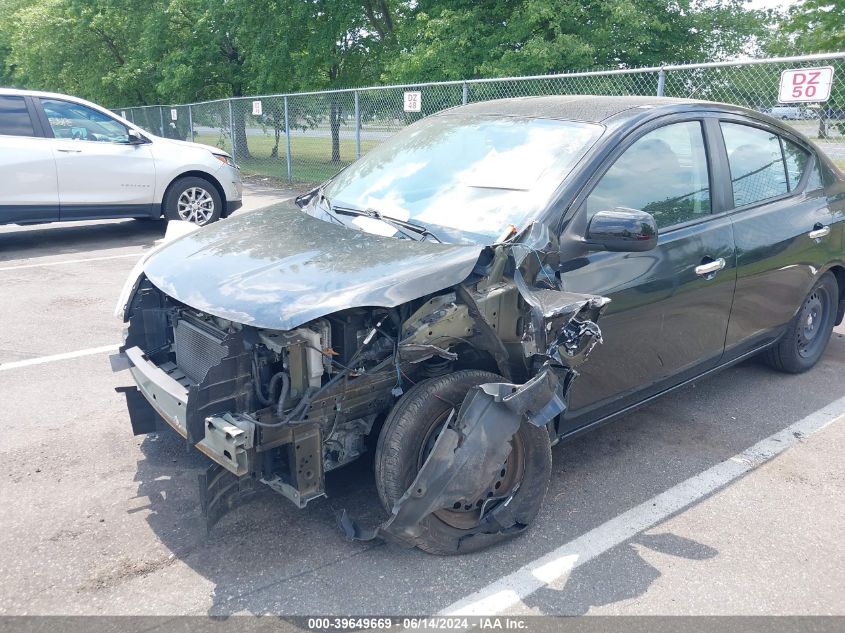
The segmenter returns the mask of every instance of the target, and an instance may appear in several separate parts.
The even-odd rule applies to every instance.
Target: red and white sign
[[[256,101],[252,101],[252,114],[255,116],[261,116],[263,112],[262,107],[262,101],[258,100],[254,100]]]
[[[404,112],[421,112],[421,91],[406,91],[404,94]]]
[[[829,66],[822,67],[794,69],[790,70],[784,70],[781,75],[779,97],[779,103],[800,102],[822,102],[827,101],[830,95],[833,78],[833,67]]]

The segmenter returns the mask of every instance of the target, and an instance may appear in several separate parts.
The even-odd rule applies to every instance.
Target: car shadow
[[[349,509],[362,524],[375,525],[387,518],[378,501],[371,459],[361,459],[344,468],[326,475],[326,497],[311,501],[306,509],[300,511],[278,494],[261,485],[256,493],[234,507],[213,526],[208,527],[200,512],[198,477],[210,465],[208,459],[196,450],[188,448],[184,439],[162,423],[158,433],[147,435],[139,446],[145,458],[137,463],[138,496],[147,498],[147,520],[151,528],[173,554],[198,573],[214,582],[209,614],[224,615],[230,613],[233,601],[243,599],[259,587],[252,585],[260,579],[271,577],[283,583],[382,546],[383,542],[356,543],[348,542],[339,527],[338,518],[342,509]]]
[[[8,225],[0,226],[0,262],[14,259],[48,257],[79,254],[88,257],[95,256],[98,251],[134,246],[147,247],[165,234],[167,222],[160,220],[118,220],[74,223],[60,223],[24,226]]]
[[[406,614],[435,612],[685,480],[730,457],[839,398],[842,372],[845,368],[845,336],[836,333],[820,366],[806,374],[789,377],[751,360],[686,387],[612,423],[555,448],[552,476],[543,509],[530,531],[491,550],[449,560],[377,541],[349,542],[338,527],[337,516],[344,507],[363,526],[376,525],[386,517],[376,493],[370,457],[326,475],[327,498],[314,500],[301,512],[272,491],[263,491],[225,516],[207,532],[199,511],[197,476],[208,464],[197,451],[186,455],[185,441],[169,429],[145,438],[136,475],[139,496],[149,498],[148,522],[155,535],[188,567],[213,585],[208,597],[194,598],[209,615],[224,617],[234,613],[302,615]],[[660,575],[640,554],[648,550],[695,561],[716,558],[720,553],[708,545],[662,531],[658,525],[578,567],[560,587],[547,587],[526,599],[526,605],[544,613],[586,613],[592,607],[641,596]],[[800,392],[801,398],[783,397]]]
[[[670,533],[647,534],[643,533],[578,567],[561,582],[543,587],[529,596],[524,601],[525,607],[534,613],[544,613],[570,616],[587,614],[591,607],[607,605],[636,598],[644,593],[661,575],[660,571],[643,558],[640,550],[647,550],[678,558],[696,561],[713,559],[720,553],[714,548],[691,539]]]

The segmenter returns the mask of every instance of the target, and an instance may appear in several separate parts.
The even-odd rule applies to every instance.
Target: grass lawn
[[[834,159],[833,161],[841,170],[845,171],[845,159],[841,159],[837,160]]]
[[[355,159],[355,139],[340,138],[341,163],[331,163],[331,137],[306,137],[291,135],[291,156],[292,180],[306,182],[321,182],[332,176]],[[284,135],[280,139],[277,158],[270,156],[275,143],[274,136],[247,136],[251,158],[244,158],[239,152],[236,158],[243,174],[247,176],[259,175],[282,179],[287,179],[286,144]],[[231,151],[230,140],[219,135],[209,134],[200,134],[195,137],[196,142],[216,146]],[[368,140],[361,140],[362,154],[377,145],[378,141]]]

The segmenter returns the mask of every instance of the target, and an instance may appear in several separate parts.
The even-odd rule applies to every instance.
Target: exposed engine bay
[[[413,546],[419,520],[454,498],[469,498],[507,458],[511,437],[523,421],[549,429],[549,437],[556,438],[556,419],[566,409],[566,397],[578,365],[602,338],[596,321],[608,299],[565,292],[535,245],[548,243],[548,233],[540,226],[522,243],[485,249],[469,278],[456,286],[392,307],[355,307],[328,314],[289,330],[264,329],[217,317],[179,302],[141,275],[127,306],[128,328],[120,356],[112,359],[116,370],[130,368],[138,386],[124,389],[135,434],[155,432],[159,416],[215,463],[200,479],[201,504],[210,525],[259,484],[264,484],[301,508],[325,493],[325,474],[361,457],[389,411],[408,389],[422,381],[469,368],[489,370],[505,380],[479,386],[456,408],[414,481],[413,489],[395,504],[391,518],[379,528],[363,530],[344,514],[343,527],[352,538],[383,536]],[[513,526],[507,523],[504,499],[492,499],[481,511],[487,519],[480,533],[506,535]]]

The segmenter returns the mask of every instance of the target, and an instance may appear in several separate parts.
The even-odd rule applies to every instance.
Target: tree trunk
[[[340,142],[339,134],[340,130],[342,109],[336,95],[332,95],[330,105],[330,124],[332,144],[332,148],[331,163],[341,163]]]
[[[819,126],[817,135],[819,139],[828,139],[827,129],[826,112],[825,108],[819,108]]]
[[[283,117],[281,121],[279,114],[274,112],[272,115],[273,126],[274,130],[274,145],[271,151],[270,158],[278,158],[278,152],[280,140],[281,133],[281,129],[283,125]]]
[[[236,161],[252,158],[251,157],[247,141],[246,126],[246,113],[235,105],[233,105],[232,115],[233,117],[233,146],[236,153]]]

